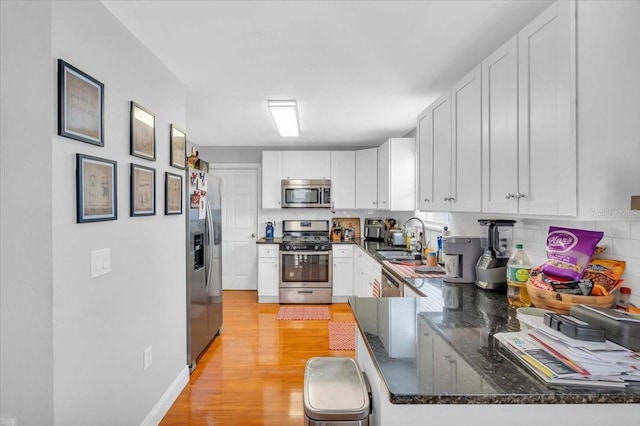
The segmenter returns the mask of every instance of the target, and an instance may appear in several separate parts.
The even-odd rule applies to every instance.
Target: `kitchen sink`
[[[377,250],[377,255],[385,260],[414,260],[414,256],[413,252],[406,250]]]

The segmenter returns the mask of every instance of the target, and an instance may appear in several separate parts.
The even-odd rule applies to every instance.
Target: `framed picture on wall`
[[[165,215],[178,215],[182,214],[182,177],[181,175],[165,172]]]
[[[76,153],[76,189],[77,223],[82,223],[113,220],[117,220],[117,162],[109,160]]]
[[[170,127],[170,166],[182,169],[185,169],[186,165],[186,134],[177,128],[172,124]]]
[[[99,81],[64,61],[58,58],[58,135],[99,146],[104,146],[103,126],[104,85]]]
[[[148,160],[155,161],[156,157],[155,152],[155,117],[153,113],[135,102],[131,101],[130,106],[130,154]]]
[[[144,216],[155,215],[155,169],[131,163],[130,171],[130,216]]]

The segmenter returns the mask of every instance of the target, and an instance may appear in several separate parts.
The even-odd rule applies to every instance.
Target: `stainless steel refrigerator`
[[[221,259],[221,210],[220,179],[199,170],[188,168],[186,178],[188,190],[186,204],[188,212],[186,216],[187,262],[186,280],[187,285],[187,362],[192,372],[195,368],[197,358],[220,331],[222,324],[222,282]]]

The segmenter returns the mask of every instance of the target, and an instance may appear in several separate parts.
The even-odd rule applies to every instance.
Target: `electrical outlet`
[[[143,367],[145,371],[151,366],[152,362],[152,346],[150,346],[144,351],[143,356]]]
[[[0,418],[0,426],[16,426],[16,423],[15,418]]]

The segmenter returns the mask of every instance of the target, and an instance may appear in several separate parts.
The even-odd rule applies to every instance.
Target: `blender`
[[[481,244],[484,251],[476,263],[476,279],[475,284],[482,289],[493,290],[501,290],[506,288],[506,266],[509,259],[512,254],[513,240],[513,228],[516,220],[490,219],[479,219],[478,221],[482,229]]]

